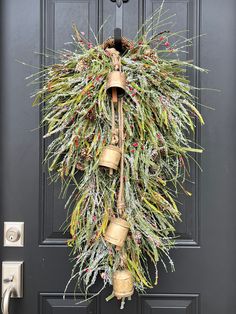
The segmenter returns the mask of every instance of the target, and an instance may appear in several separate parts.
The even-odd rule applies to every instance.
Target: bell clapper
[[[118,101],[117,91],[116,87],[112,87],[112,101],[113,103],[117,103]]]
[[[123,297],[121,301],[121,305],[120,308],[121,310],[124,309],[125,303],[125,297]]]

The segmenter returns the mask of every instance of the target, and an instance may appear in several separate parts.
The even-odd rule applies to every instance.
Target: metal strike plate
[[[23,261],[19,261],[13,262],[15,261],[8,262],[10,261],[6,261],[2,262],[2,297],[4,292],[11,284],[14,288],[14,291],[11,297],[14,298],[22,298],[23,296]]]
[[[4,222],[4,247],[23,247],[24,245],[24,222]]]

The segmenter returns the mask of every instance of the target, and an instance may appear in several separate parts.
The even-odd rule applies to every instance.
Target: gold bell
[[[129,225],[126,220],[125,220],[121,218],[112,218],[108,227],[105,234],[105,240],[110,243],[115,245],[120,248],[123,246],[127,236],[129,229]]]
[[[108,146],[104,148],[101,154],[99,162],[99,166],[102,166],[110,168],[116,170],[118,169],[118,167],[121,157],[121,151],[119,147],[112,145],[108,145]]]
[[[114,90],[115,88],[117,92],[117,96],[120,97],[124,95],[126,87],[126,78],[124,73],[119,71],[114,71],[108,74],[108,75],[106,87],[107,94],[111,96]]]
[[[134,292],[134,288],[133,279],[131,272],[129,270],[125,269],[126,270],[116,270],[113,275],[113,294],[119,299],[132,296]]]

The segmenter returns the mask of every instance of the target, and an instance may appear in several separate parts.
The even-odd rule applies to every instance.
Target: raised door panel
[[[151,295],[141,296],[141,302],[140,314],[198,314],[198,307],[199,295],[196,294],[192,295],[185,294],[175,295],[168,294],[166,295],[160,295]]]
[[[46,65],[53,60],[55,56],[51,50],[64,48],[68,49],[72,48],[69,43],[72,40],[71,35],[72,31],[71,26],[72,22],[76,23],[80,31],[84,31],[90,40],[93,41],[93,35],[91,29],[97,34],[99,25],[104,25],[100,34],[100,40],[104,39],[112,35],[116,20],[117,9],[112,1],[102,1],[99,3],[95,0],[44,0],[42,10],[41,28],[42,34],[42,53],[52,54],[52,59],[42,57],[42,65]],[[65,241],[68,236],[60,229],[66,217],[66,211],[64,208],[65,201],[60,198],[60,184],[49,184],[50,181],[46,170],[43,166],[41,169],[42,179],[41,199],[41,223],[40,232],[41,236],[40,243],[48,245],[65,245]],[[179,200],[182,213],[182,222],[177,224],[178,237],[177,241],[177,245],[184,246],[195,246],[199,244],[199,234],[198,230],[199,226],[199,187],[198,183],[199,169],[192,161],[191,170],[191,182],[187,182],[186,189],[192,193],[192,197],[186,197],[181,194]],[[165,4],[166,16],[176,13],[172,20],[174,24],[173,30],[184,31],[183,35],[189,38],[199,36],[199,5],[198,1],[188,0],[167,0]],[[130,1],[124,4],[121,14],[123,23],[124,35],[130,38],[134,37],[140,26],[141,21],[146,19],[161,5],[161,1],[153,0],[145,0],[143,8],[140,1]],[[199,64],[199,40],[195,39],[193,48],[185,47],[188,52],[188,58],[193,58],[195,64]],[[198,85],[199,78],[195,72],[189,72],[188,75],[195,86]],[[44,149],[48,142],[42,139],[43,131],[41,137],[42,149],[41,162],[44,156]],[[196,141],[200,143],[200,130],[196,131]],[[167,24],[160,28],[160,31],[167,29],[172,25]],[[200,164],[200,156],[192,155]],[[174,42],[174,38],[170,38],[170,42]],[[132,15],[132,23],[129,21]],[[184,30],[188,29],[188,33]],[[66,47],[63,43],[67,43]]]
[[[99,313],[97,310],[97,306],[98,306],[96,297],[92,299],[92,300],[80,303],[83,301],[83,298],[77,295],[75,300],[75,296],[71,294],[72,295],[67,294],[65,300],[63,299],[62,294],[58,293],[41,293],[40,296],[40,309],[39,313],[42,314],[95,314]]]
[[[163,36],[167,35],[167,40],[174,46],[182,47],[182,52],[179,56],[181,59],[192,60],[194,64],[199,65],[200,45],[200,16],[199,12],[200,6],[199,0],[166,0],[163,9],[163,14],[160,18],[163,22],[158,30],[159,33],[170,29],[170,34],[164,34]],[[199,245],[199,203],[200,199],[199,190],[199,175],[201,171],[199,166],[201,162],[201,158],[199,154],[192,154],[190,178],[186,177],[185,188],[192,193],[191,197],[186,196],[181,192],[178,199],[179,207],[182,213],[182,222],[176,224],[178,238],[176,242],[177,246],[195,246]],[[144,0],[144,12],[143,16],[144,20],[149,18],[161,5],[163,1],[157,0]],[[193,86],[199,87],[199,74],[195,71],[187,71],[187,75]],[[200,145],[201,145],[201,141],[200,130],[197,125],[196,133],[194,141]],[[175,37],[173,33],[177,32],[188,39],[186,41]],[[194,94],[200,98],[200,92],[194,89]],[[193,43],[192,47],[188,47],[191,42]],[[155,17],[156,21],[159,17],[158,15]],[[197,160],[197,164],[192,161]]]
[[[42,67],[57,60],[57,55],[53,51],[60,49],[73,49],[72,38],[72,23],[75,23],[80,31],[85,33],[85,35],[89,40],[94,41],[93,32],[97,34],[98,28],[98,19],[99,15],[98,8],[98,0],[43,0],[42,4],[41,19],[41,61]],[[40,243],[43,245],[65,245],[65,240],[67,237],[63,230],[62,225],[66,218],[65,202],[60,195],[60,183],[50,184],[50,179],[45,165],[40,167],[41,171],[40,215],[41,216],[40,231]],[[50,141],[43,139],[44,131],[43,129],[40,134],[41,140],[41,152],[40,165],[44,158],[45,148]]]

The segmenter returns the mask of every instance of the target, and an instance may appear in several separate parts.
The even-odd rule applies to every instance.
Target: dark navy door
[[[0,128],[1,151],[0,155],[1,183],[0,195],[1,241],[3,237],[3,221],[25,221],[25,244],[23,248],[7,248],[0,245],[0,257],[2,261],[24,260],[24,298],[12,301],[10,313],[19,314],[99,314],[120,313],[118,302],[114,300],[107,303],[104,299],[111,291],[110,287],[99,296],[86,303],[76,305],[71,290],[65,301],[61,298],[72,267],[68,260],[69,251],[66,245],[66,236],[59,229],[65,217],[64,200],[58,200],[59,189],[58,185],[48,185],[47,176],[41,162],[44,156],[43,130],[35,130],[39,124],[41,110],[31,108],[31,95],[35,87],[27,86],[24,78],[35,72],[35,68],[24,66],[15,60],[20,59],[39,68],[47,62],[42,55],[46,48],[57,49],[62,48],[64,43],[70,41],[71,28],[72,22],[76,23],[80,31],[91,37],[90,26],[96,33],[105,20],[110,16],[100,36],[101,41],[112,35],[115,24],[116,4],[109,0],[1,0],[0,21],[1,25],[0,76],[0,95],[1,99]],[[235,0],[166,0],[166,6],[170,14],[175,13],[174,21],[176,30],[188,29],[187,36],[197,36],[202,33],[207,35],[194,40],[194,46],[189,51],[189,59],[193,59],[194,63],[210,69],[209,75],[189,74],[194,84],[200,87],[218,88],[222,92],[200,91],[199,96],[202,103],[214,107],[214,111],[205,108],[201,109],[206,125],[197,131],[197,140],[205,149],[204,154],[197,159],[203,170],[202,174],[198,167],[192,167],[193,183],[190,187],[194,196],[182,200],[183,222],[177,226],[179,237],[176,247],[172,252],[177,272],[167,274],[160,264],[160,276],[159,285],[144,295],[135,295],[132,301],[127,303],[122,313],[135,314],[234,314],[236,307],[236,245],[236,221],[235,198],[236,174],[235,158],[236,154],[236,143],[234,139],[236,114],[235,96],[236,76],[236,41],[235,36],[236,22],[235,18],[236,4]],[[123,5],[123,35],[132,39],[142,23],[162,2],[157,0],[130,0]],[[84,296],[78,295],[78,300]]]

